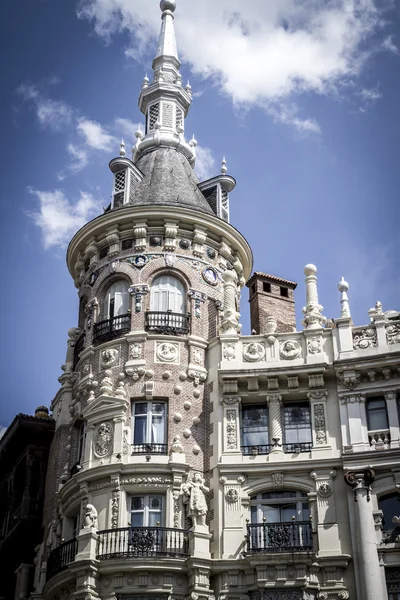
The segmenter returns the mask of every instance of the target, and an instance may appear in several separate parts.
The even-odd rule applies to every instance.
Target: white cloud
[[[77,128],[78,133],[82,135],[87,146],[93,149],[97,150],[110,151],[114,148],[118,148],[118,143],[115,137],[110,134],[107,129],[97,122],[86,118],[78,119]]]
[[[117,133],[119,134],[128,141],[127,147],[134,144],[135,138],[135,132],[138,130],[139,124],[134,122],[127,118],[115,118],[114,123],[114,127]]]
[[[204,0],[200,3],[179,2],[176,17],[176,25],[179,49],[194,73],[210,80],[237,105],[260,106],[272,111],[275,118],[291,124],[301,131],[318,132],[320,127],[312,118],[296,116],[288,120],[286,105],[292,106],[298,96],[304,93],[337,95],[341,88],[357,78],[372,51],[372,41],[367,52],[366,45],[383,26],[382,10],[377,0],[334,0],[328,3],[317,0],[269,0],[265,2],[249,0],[244,4],[241,0]],[[132,35],[132,44],[128,54],[140,59],[148,49],[154,50],[154,39],[160,28],[160,16],[157,0],[80,0],[78,15],[93,22],[95,31],[108,42],[114,33],[129,31]],[[387,37],[383,45],[392,51],[394,43]]]
[[[32,103],[35,108],[37,118],[41,125],[56,131],[71,123],[73,116],[73,110],[68,104],[62,101],[56,101],[49,98],[39,90],[38,86],[26,82],[21,84],[17,90],[24,100]]]
[[[96,200],[90,193],[80,192],[79,198],[73,202],[69,201],[62,190],[46,191],[37,190],[30,188],[29,190],[39,201],[39,210],[31,211],[28,214],[34,221],[37,226],[41,229],[44,246],[47,249],[54,247],[65,247],[72,236],[80,228],[87,222],[101,212],[101,200]]]
[[[365,88],[361,90],[360,94],[363,100],[365,100],[368,102],[374,102],[382,97],[382,95],[378,88],[368,89],[369,88]]]
[[[69,166],[69,169],[74,173],[79,171],[86,167],[88,163],[88,152],[84,149],[77,146],[71,143],[67,145],[67,152],[71,155],[72,161]]]
[[[214,169],[215,165],[215,160],[210,149],[209,148],[198,145],[196,149],[196,156],[195,171],[200,181],[209,179],[216,174]]]
[[[391,36],[386,37],[383,42],[382,44],[382,48],[395,54],[399,54],[400,53],[399,49],[393,41],[393,35],[389,35]]]

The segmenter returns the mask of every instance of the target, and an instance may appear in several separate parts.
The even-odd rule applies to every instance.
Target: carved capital
[[[266,397],[268,405],[269,404],[277,404],[275,403],[281,404],[282,402],[282,395],[278,394],[268,394]]]
[[[221,400],[224,406],[239,406],[241,401],[241,397],[239,396],[223,396]]]
[[[344,479],[346,484],[353,488],[354,499],[356,503],[358,500],[358,492],[362,490],[367,490],[367,501],[371,500],[370,499],[371,484],[372,484],[375,478],[375,472],[371,469],[367,469],[361,472],[356,472],[352,471],[348,472],[344,475]]]

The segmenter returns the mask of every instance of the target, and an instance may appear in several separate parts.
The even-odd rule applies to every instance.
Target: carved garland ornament
[[[95,455],[100,458],[103,458],[107,456],[111,453],[113,446],[113,427],[112,423],[108,422],[104,422],[97,426],[97,427],[93,442],[94,452]]]
[[[319,445],[326,444],[327,440],[326,429],[325,417],[324,404],[314,404],[314,421],[316,437],[316,443]]]
[[[233,450],[237,449],[237,431],[236,414],[236,410],[226,410],[226,425],[227,447],[229,450]]]

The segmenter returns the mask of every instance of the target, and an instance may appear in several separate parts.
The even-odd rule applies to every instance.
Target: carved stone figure
[[[295,340],[286,340],[281,346],[280,351],[280,355],[282,359],[289,360],[293,360],[299,358],[301,355],[301,346],[299,342]]]
[[[117,362],[119,357],[119,353],[117,349],[107,349],[102,352],[102,362],[106,367],[110,367],[114,366]]]
[[[84,518],[84,528],[92,528],[97,529],[97,518],[98,516],[96,508],[92,505],[91,504],[87,504],[85,509]]]
[[[244,346],[243,356],[244,360],[248,362],[257,362],[263,360],[265,354],[265,350],[262,344],[258,343],[252,343]]]
[[[172,362],[176,361],[178,357],[179,349],[178,345],[167,342],[163,342],[157,346],[156,353],[157,359],[162,362]]]
[[[187,483],[182,486],[182,491],[185,499],[184,501],[188,506],[188,516],[192,518],[194,526],[199,525],[204,527],[208,509],[205,494],[209,494],[209,488],[204,485],[204,480],[199,472],[195,472],[191,480],[190,478]]]
[[[98,427],[94,439],[94,452],[96,456],[102,458],[107,456],[112,451],[113,441],[113,427],[111,423],[107,422],[102,422]]]

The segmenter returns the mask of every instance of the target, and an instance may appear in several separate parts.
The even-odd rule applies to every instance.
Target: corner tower
[[[156,600],[167,595],[179,599],[198,592],[208,598],[211,594],[209,575],[209,538],[205,499],[209,475],[209,395],[207,354],[210,342],[217,337],[223,318],[224,282],[227,273],[237,308],[241,289],[252,272],[252,253],[245,239],[229,222],[229,194],[236,184],[223,163],[220,175],[200,184],[195,174],[196,140],[185,141],[184,122],[192,100],[190,85],[183,88],[174,30],[175,1],[161,0],[162,24],[156,56],[153,62],[153,81],[144,78],[138,104],[146,119],[145,131],[138,130],[130,158],[123,143],[119,155],[109,163],[113,178],[112,203],[105,213],[84,226],[71,240],[67,254],[67,264],[79,293],[78,326],[70,330],[61,388],[51,405],[57,426],[48,475],[44,522],[46,537],[39,554],[35,585],[41,599],[54,600],[64,589],[86,598],[139,597],[144,588]]]

